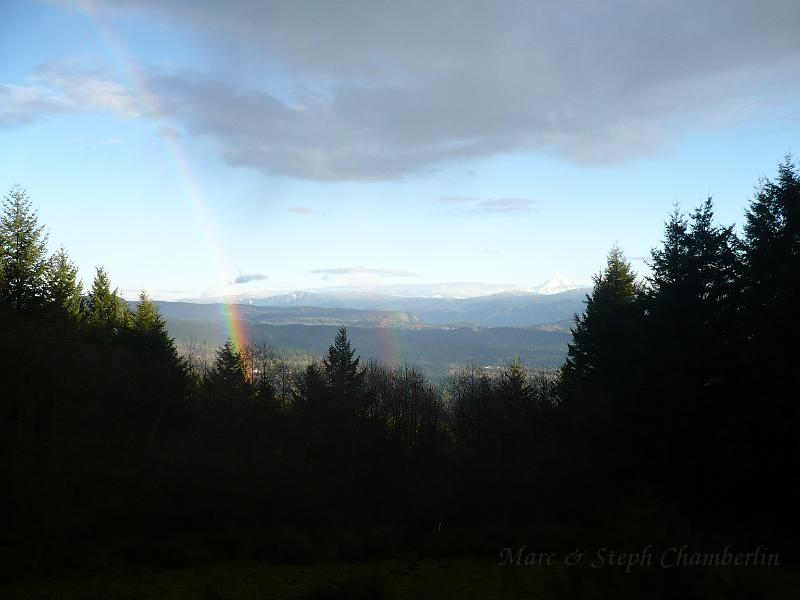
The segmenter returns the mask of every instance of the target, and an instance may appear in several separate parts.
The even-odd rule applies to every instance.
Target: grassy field
[[[137,600],[155,598],[167,600],[192,599],[209,600],[260,599],[434,599],[473,599],[644,598],[796,598],[800,583],[796,573],[784,569],[714,570],[705,571],[692,569],[670,570],[644,569],[627,574],[615,569],[589,570],[563,567],[503,567],[491,560],[396,560],[372,563],[341,563],[305,565],[274,565],[256,564],[139,572],[90,578],[80,577],[49,581],[29,581],[10,586],[0,586],[0,597],[17,599],[38,598],[56,599],[60,598]]]

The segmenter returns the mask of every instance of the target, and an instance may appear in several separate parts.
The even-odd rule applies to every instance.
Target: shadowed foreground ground
[[[561,564],[551,567],[519,566],[503,567],[495,560],[427,559],[422,561],[396,560],[371,563],[336,563],[309,565],[267,565],[257,563],[176,570],[144,570],[123,575],[107,575],[95,578],[71,578],[46,582],[35,581],[0,587],[0,598],[161,599],[203,599],[214,600],[291,598],[306,599],[354,598],[359,599],[414,599],[611,598],[794,598],[800,582],[797,572],[786,568],[714,569],[639,569],[626,574],[623,569],[607,568],[598,569],[567,567]]]

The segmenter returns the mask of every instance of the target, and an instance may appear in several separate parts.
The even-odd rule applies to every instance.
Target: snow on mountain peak
[[[534,292],[541,294],[554,294],[568,291],[580,288],[580,286],[564,276],[556,273],[552,278],[540,285],[534,288]]]

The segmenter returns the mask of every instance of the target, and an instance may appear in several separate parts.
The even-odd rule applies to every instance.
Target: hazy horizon
[[[574,282],[558,274],[535,285],[518,285],[505,283],[489,284],[481,282],[437,282],[421,284],[332,285],[323,285],[298,289],[279,287],[279,282],[273,282],[267,279],[258,279],[238,282],[234,280],[211,290],[200,291],[194,290],[163,290],[153,293],[145,289],[118,289],[120,295],[128,300],[135,301],[144,290],[152,300],[179,302],[197,302],[246,301],[296,294],[328,295],[346,297],[370,296],[368,295],[416,298],[439,298],[462,299],[482,297],[507,293],[534,294],[554,294],[575,290],[589,289],[592,284],[585,282]]]

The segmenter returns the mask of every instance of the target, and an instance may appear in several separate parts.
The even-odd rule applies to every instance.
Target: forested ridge
[[[86,291],[65,249],[48,256],[46,234],[25,191],[14,187],[5,198],[0,226],[0,511],[4,518],[0,557],[4,574],[144,563],[180,565],[218,558],[262,558],[291,561],[380,557],[402,552],[496,555],[500,547],[527,544],[556,549],[594,543],[639,547],[647,543],[768,545],[791,562],[797,533],[798,411],[798,356],[800,289],[800,177],[797,164],[787,157],[774,178],[759,181],[740,230],[715,222],[711,198],[687,215],[676,208],[665,223],[663,240],[652,250],[649,275],[637,278],[620,247],[612,248],[574,325],[567,361],[559,371],[529,371],[516,360],[495,376],[466,367],[435,386],[415,366],[389,367],[360,356],[341,328],[324,359],[297,370],[265,347],[240,348],[230,341],[218,349],[214,363],[205,367],[178,353],[162,318],[144,293],[132,311],[101,267]]]

